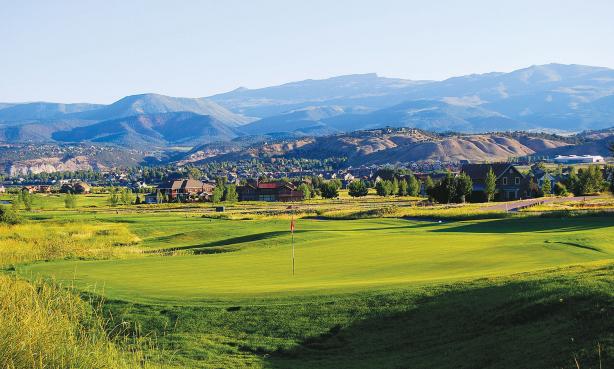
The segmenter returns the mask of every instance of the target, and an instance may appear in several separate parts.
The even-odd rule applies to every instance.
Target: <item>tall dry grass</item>
[[[69,288],[65,288],[47,280],[27,281],[11,275],[0,274],[0,369],[47,369],[52,368],[65,369],[101,369],[148,368],[155,367],[143,352],[150,352],[148,340],[121,334],[126,327],[110,327],[102,316],[100,307],[84,300]],[[139,240],[123,226],[110,224],[54,223],[45,222],[13,225],[0,225],[0,268],[9,268],[15,264],[35,261],[68,258],[103,258],[120,257],[141,252],[136,244]],[[114,339],[110,339],[108,332],[113,332]]]
[[[9,276],[0,276],[0,367],[9,369],[28,368],[36,369],[59,368],[107,369],[140,368],[149,367],[141,348],[122,351],[115,342],[110,340],[105,331],[104,321],[89,304],[68,290],[52,284],[41,282],[28,282]]]
[[[36,261],[70,258],[98,259],[124,256],[139,253],[140,249],[136,246],[139,241],[138,237],[130,233],[128,229],[120,225],[109,224],[63,223],[31,223],[12,225],[0,224],[0,266]]]

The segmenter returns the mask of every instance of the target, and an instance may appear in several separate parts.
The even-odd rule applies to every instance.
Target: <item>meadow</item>
[[[476,205],[422,207],[412,198],[389,199],[370,197],[361,202],[351,199],[307,201],[288,211],[287,204],[230,204],[222,214],[205,204],[109,207],[100,196],[81,196],[78,209],[64,209],[60,198],[41,200],[31,213],[23,212],[24,224],[0,227],[0,240],[10,240],[11,245],[0,249],[6,276],[16,282],[57,286],[62,293],[78,293],[88,306],[98,306],[104,322],[95,332],[106,331],[108,347],[122,348],[143,365],[177,368],[519,368],[605,368],[614,361],[614,277],[614,219],[608,213],[589,216],[546,216],[484,212]],[[296,274],[292,276],[291,259],[290,210],[296,217]],[[154,344],[139,348],[139,337],[150,339]]]

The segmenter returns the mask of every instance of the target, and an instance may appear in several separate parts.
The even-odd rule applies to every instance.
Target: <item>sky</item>
[[[338,75],[375,72],[382,76],[422,80],[439,80],[458,75],[496,71],[506,72],[533,65],[555,62],[614,67],[614,0],[557,1],[543,0],[476,1],[470,0],[411,1],[281,0],[238,1],[86,0],[64,1],[0,0],[0,102],[40,101],[110,103],[127,95],[150,92],[174,96],[201,97],[228,91],[238,87],[259,88],[297,80],[325,78]]]

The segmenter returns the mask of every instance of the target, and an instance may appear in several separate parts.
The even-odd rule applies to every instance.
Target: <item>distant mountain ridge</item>
[[[225,93],[203,98],[171,97],[152,93],[128,96],[108,105],[93,104],[25,103],[0,103],[0,141],[11,143],[58,142],[99,142],[135,148],[135,145],[151,144],[162,146],[179,144],[189,146],[246,136],[292,137],[319,136],[386,127],[407,127],[439,132],[481,133],[495,131],[518,131],[576,132],[614,127],[614,69],[577,65],[549,64],[528,67],[507,73],[495,72],[454,77],[441,81],[421,81],[382,77],[374,73],[341,76],[318,80],[306,80],[258,89],[241,88]],[[177,120],[174,129],[183,132],[180,139],[161,131],[155,123],[147,130],[144,122],[159,122],[163,114],[189,113],[201,116]]]
[[[209,97],[236,112],[249,112],[256,116],[265,115],[268,121],[278,121],[278,127],[270,128],[279,131],[292,131],[294,121],[283,121],[287,111],[302,108],[314,108],[334,105],[344,109],[352,108],[354,112],[328,120],[318,120],[318,124],[345,131],[388,126],[410,126],[438,131],[454,130],[466,132],[481,132],[492,130],[551,129],[573,131],[604,128],[614,126],[614,104],[610,103],[614,97],[614,69],[577,65],[548,64],[539,66],[533,66],[508,73],[497,72],[456,77],[441,81],[415,81],[383,78],[373,74],[338,77],[319,81],[308,80],[280,86],[251,90],[245,89]],[[426,103],[432,104],[430,112],[408,114],[397,109],[405,105],[418,105]],[[317,85],[321,89],[321,99],[314,98]],[[375,86],[367,94],[364,86],[370,83]],[[309,93],[299,94],[301,85],[308,89]],[[280,96],[280,91],[288,91],[289,97]],[[365,115],[355,114],[359,107]],[[347,86],[361,86],[357,91]],[[390,114],[396,105],[397,114]]]
[[[229,140],[238,136],[237,129],[208,115],[201,115],[190,112],[169,112],[171,113],[143,114],[104,121],[91,125],[76,128],[66,131],[55,132],[52,136],[54,140],[62,142],[82,142],[86,141],[100,143],[110,143],[127,147],[138,147],[144,145],[151,145],[162,147],[169,145],[191,145]]]

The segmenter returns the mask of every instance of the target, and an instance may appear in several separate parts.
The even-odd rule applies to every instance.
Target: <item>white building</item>
[[[604,163],[605,159],[601,156],[597,155],[573,155],[565,156],[559,155],[554,158],[554,163],[565,164],[571,164],[594,163]]]

